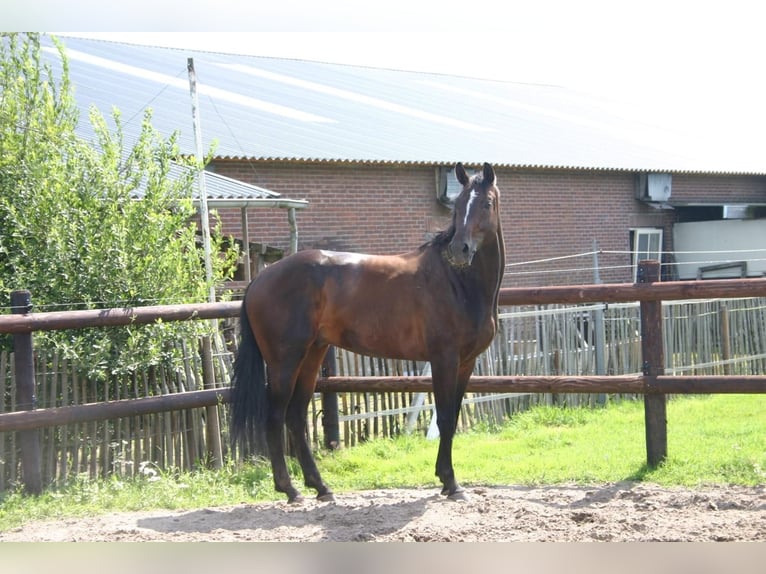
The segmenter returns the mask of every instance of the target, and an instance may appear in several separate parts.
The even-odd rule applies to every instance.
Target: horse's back
[[[296,291],[326,288],[335,284],[351,289],[364,287],[373,288],[374,284],[414,275],[417,266],[408,255],[396,256],[373,255],[323,250],[304,250],[291,255],[265,268],[253,281],[247,291],[269,292],[274,297],[283,292],[290,298]]]
[[[252,322],[260,324],[285,342],[292,339],[296,345],[310,339],[317,344],[332,344],[358,352],[403,358],[421,358],[424,354],[425,323],[423,298],[427,291],[417,257],[413,255],[393,256],[372,255],[307,249],[290,256],[268,267],[259,274],[248,289],[246,303]]]

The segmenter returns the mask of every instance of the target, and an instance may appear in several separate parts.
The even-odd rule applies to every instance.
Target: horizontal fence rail
[[[164,322],[228,318],[239,316],[241,301],[226,302],[119,308],[96,310],[84,310],[6,315],[0,315],[0,333],[15,334],[70,329],[147,324],[154,323],[160,320]]]
[[[665,376],[662,349],[663,334],[660,302],[705,299],[766,297],[766,278],[695,281],[658,282],[658,262],[642,262],[644,283],[501,289],[499,300],[501,306],[564,304],[641,302],[641,352],[643,356],[643,373],[629,375],[551,376],[488,376],[475,374],[469,381],[468,391],[478,393],[592,393],[639,394],[645,395],[648,462],[655,465],[665,456],[665,430],[664,395],[671,394],[766,393],[766,377],[758,375],[699,375]],[[33,405],[18,405],[16,411],[0,413],[0,432],[18,432],[20,437],[30,438],[29,431],[77,423],[86,423],[220,405],[229,401],[229,388],[207,388],[170,394],[36,409]],[[13,315],[0,315],[0,332],[26,338],[36,331],[144,324],[156,322],[233,318],[239,316],[241,301],[229,302],[44,313],[36,313],[16,308]],[[317,391],[329,396],[343,392],[390,393],[403,391],[423,393],[432,391],[431,376],[377,376],[353,377],[328,373],[317,380]],[[29,464],[22,465],[26,476]]]
[[[644,284],[602,284],[598,285],[504,288],[499,291],[499,306],[514,306],[559,303],[619,303],[645,301],[755,297],[766,296],[766,278],[749,279],[725,279],[698,281],[680,281]],[[11,315],[0,315],[0,333],[14,334],[56,330],[152,323],[158,321],[179,321],[238,317],[241,307],[241,301],[225,302],[87,310],[34,313]]]
[[[93,422],[158,413],[175,410],[183,410],[215,405],[229,401],[230,390],[226,388],[182,392],[158,396],[74,405],[5,413],[0,415],[0,432],[28,430],[71,424]]]
[[[557,303],[619,303],[641,301],[659,301],[751,297],[766,297],[766,278],[753,278],[749,279],[729,279],[694,281],[679,281],[627,284],[608,284],[573,286],[557,286],[533,288],[504,288],[500,290],[499,305],[509,306]]]
[[[472,376],[466,392],[487,393],[506,393],[510,387],[519,393],[603,393],[626,394],[766,394],[766,376],[659,376],[651,380],[641,375],[624,375],[620,376]],[[78,423],[92,422],[178,410],[212,406],[230,401],[230,388],[178,392],[168,395],[13,412],[0,415],[0,432],[26,430]],[[401,377],[366,376],[362,377],[323,377],[318,379],[316,391],[321,393],[354,392],[360,393],[391,392],[431,392],[432,378],[425,376]]]

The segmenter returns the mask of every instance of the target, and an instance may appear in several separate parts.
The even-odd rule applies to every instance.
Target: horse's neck
[[[481,258],[481,266],[484,270],[484,277],[482,277],[482,283],[486,290],[485,292],[488,297],[492,297],[493,301],[493,306],[497,308],[497,300],[499,296],[499,291],[503,278],[505,266],[505,247],[502,232],[498,224],[498,231],[495,238],[495,241],[491,242],[478,251],[477,256]]]
[[[494,307],[498,306],[499,293],[503,280],[505,272],[505,250],[504,239],[500,221],[498,218],[498,225],[496,237],[499,255],[498,270],[497,285],[495,295],[495,300]]]
[[[487,242],[478,250],[470,267],[454,270],[461,284],[466,302],[470,308],[482,309],[491,316],[496,317],[500,285],[502,281],[504,269],[504,246],[501,233],[499,231],[494,241]]]

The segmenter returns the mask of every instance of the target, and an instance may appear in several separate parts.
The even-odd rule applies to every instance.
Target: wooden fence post
[[[732,365],[728,362],[731,358],[730,331],[730,318],[729,311],[726,305],[722,304],[719,311],[719,322],[721,345],[721,358],[724,362],[723,369],[725,375],[731,375],[732,369]]]
[[[652,390],[656,383],[656,377],[664,374],[664,359],[662,309],[662,301],[640,301],[642,360],[647,392],[644,396],[647,463],[649,467],[656,467],[667,458],[667,429],[666,396]],[[660,262],[655,260],[639,262],[638,275],[638,283],[657,283],[660,278]]]
[[[220,423],[218,413],[218,405],[210,405],[206,407],[206,433],[207,453],[209,461],[214,469],[218,469],[222,468],[223,459],[220,428]],[[215,389],[215,375],[212,354],[212,341],[209,335],[202,336],[202,353],[203,385],[204,389]]]
[[[23,411],[34,410],[36,406],[36,386],[33,354],[32,333],[14,334],[13,342],[16,384],[17,410]],[[21,457],[24,487],[28,494],[39,495],[42,491],[41,468],[41,453],[39,437],[39,429],[18,431],[18,435]],[[21,290],[11,292],[11,305],[13,314],[27,314],[31,309],[31,295],[29,291]]]
[[[340,447],[340,437],[337,393],[331,392],[326,392],[322,394],[322,423],[324,431],[324,443],[326,449],[333,450]],[[324,359],[321,371],[324,378],[332,376],[337,376],[337,364],[336,351],[335,347],[330,346]]]

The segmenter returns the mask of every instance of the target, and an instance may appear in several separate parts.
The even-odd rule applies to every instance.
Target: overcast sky
[[[236,0],[135,0],[120,4],[94,0],[39,0],[15,3],[4,7],[5,30],[90,30],[110,39],[180,47],[475,76],[522,82],[553,84],[641,104],[658,123],[673,122],[685,129],[722,138],[747,138],[760,147],[766,131],[764,62],[763,16],[757,2],[737,0],[723,2],[658,0],[635,2],[592,0],[497,0],[441,1],[393,0],[370,2],[362,0],[283,0],[247,2]],[[154,33],[125,33],[124,30],[147,30]]]

